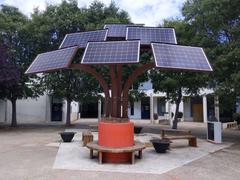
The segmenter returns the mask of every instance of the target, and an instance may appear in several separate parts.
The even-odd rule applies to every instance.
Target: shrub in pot
[[[134,133],[136,134],[140,134],[142,129],[142,127],[140,126],[134,126]]]
[[[167,139],[153,139],[149,141],[153,142],[152,143],[154,148],[157,153],[166,153],[166,150],[169,149],[169,148],[171,141]]]
[[[158,114],[156,113],[155,112],[153,116],[154,120],[158,120]]]
[[[178,114],[177,118],[182,118],[183,116],[183,112],[178,112]]]
[[[71,142],[73,138],[76,133],[77,132],[62,132],[58,133],[60,134],[63,141],[64,142]]]
[[[233,116],[233,121],[234,119],[237,123],[239,128],[240,126],[240,113],[234,113]]]

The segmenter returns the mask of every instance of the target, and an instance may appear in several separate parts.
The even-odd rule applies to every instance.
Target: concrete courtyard
[[[139,179],[137,180],[146,179],[170,179],[174,180],[181,179],[222,179],[235,180],[240,174],[240,130],[224,130],[223,135],[223,141],[227,143],[232,143],[232,145],[228,147],[207,155],[176,168],[161,174],[115,172],[101,171],[89,171],[58,169],[53,168],[59,148],[60,140],[59,132],[65,130],[65,126],[55,125],[29,125],[25,124],[13,129],[0,125],[0,151],[1,155],[0,168],[0,179],[45,179],[82,179],[86,180],[91,179],[117,180],[124,179]],[[199,123],[179,123],[179,129],[189,129],[200,139],[206,139],[206,129],[205,124]],[[159,134],[161,128],[166,126],[152,125],[145,121],[138,121],[135,123],[143,125],[144,127],[142,132]],[[87,127],[88,124],[95,123],[97,120],[78,120],[71,128],[78,130]],[[159,166],[164,166],[164,164],[159,163]]]

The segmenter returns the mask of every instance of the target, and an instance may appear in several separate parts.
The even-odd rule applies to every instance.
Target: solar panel
[[[139,61],[140,45],[140,41],[110,41],[108,42],[89,42],[85,50],[82,60],[82,64],[115,64],[134,63],[138,63]]]
[[[91,41],[93,42],[98,41],[96,42],[104,41],[106,40],[107,32],[109,30],[105,29],[104,30],[100,30],[84,32],[75,33],[67,34],[61,44],[59,48],[59,49],[74,46],[79,46],[79,48],[85,48],[88,42]]]
[[[104,29],[108,29],[108,32],[107,37],[123,38],[126,38],[126,31],[128,26],[143,26],[143,24],[106,24],[104,27]]]
[[[48,52],[44,53],[38,55],[27,70],[26,73],[26,74],[44,72],[48,72],[48,71],[60,69],[67,68],[70,64],[76,53],[78,49],[78,47],[76,46],[74,47],[66,48],[58,50]]]
[[[149,45],[153,42],[177,44],[177,42],[175,34],[175,30],[172,28],[168,28],[150,27],[127,27],[127,35],[126,39],[129,40],[134,40],[138,39],[141,40],[141,45]]]
[[[212,69],[204,52],[202,48],[198,47],[184,46],[176,45],[164,44],[156,43],[152,43],[152,48],[155,61],[156,65],[156,67],[168,69],[181,69],[185,70],[206,71],[212,71]]]

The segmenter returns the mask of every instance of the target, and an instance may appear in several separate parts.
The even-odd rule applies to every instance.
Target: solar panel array
[[[149,45],[153,42],[166,43],[177,44],[175,33],[175,30],[172,28],[166,28],[148,27],[127,27],[127,40],[134,40],[138,39],[141,40],[141,45]]]
[[[152,43],[152,48],[156,65],[156,67],[168,69],[180,69],[185,70],[206,71],[212,71],[212,69],[204,52],[202,48],[196,47],[185,46],[175,45],[156,43]]]
[[[80,48],[85,49],[81,63],[84,64],[122,64],[139,63],[140,49],[140,44],[144,51],[145,50],[144,46],[151,46],[155,61],[156,67],[164,69],[178,69],[183,70],[206,71],[213,71],[202,48],[176,45],[177,42],[174,28],[146,27],[142,24],[106,24],[103,30],[100,30],[67,34],[64,39],[58,50],[40,54],[36,58],[26,72],[29,73],[48,72],[54,70],[68,68],[74,57],[79,47]],[[118,41],[124,38],[124,41]]]
[[[49,52],[43,53],[38,55],[28,69],[27,68],[26,74],[44,72],[48,72],[48,71],[60,69],[67,68],[70,64],[76,53],[78,49],[78,47],[76,46],[74,47],[66,48]]]
[[[117,38],[121,37],[122,38],[126,38],[126,31],[128,26],[143,26],[143,24],[106,24],[104,27],[104,29],[108,29],[108,32],[107,37],[113,37]]]
[[[89,42],[86,49],[85,50],[82,61],[82,64],[117,64],[134,63],[138,63],[139,61],[140,47],[140,41],[112,41],[108,42]]]
[[[84,32],[75,33],[67,34],[62,42],[62,43],[59,48],[59,49],[74,46],[79,46],[79,48],[85,48],[88,42],[95,41],[93,42],[100,41],[104,41],[106,40],[107,32],[109,30],[105,29],[104,30],[100,30]]]

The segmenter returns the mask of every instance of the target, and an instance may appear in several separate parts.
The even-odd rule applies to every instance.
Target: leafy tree
[[[84,73],[82,71],[74,72],[70,70],[65,70],[63,73],[63,71],[51,73],[51,75],[48,74],[44,76],[44,83],[47,88],[48,92],[48,94],[52,95],[61,99],[62,98],[66,99],[67,107],[66,125],[69,126],[71,125],[70,115],[71,103],[74,99],[76,101],[87,102],[93,97],[97,97],[98,95],[98,86],[96,86],[96,80],[91,77],[88,76]]]
[[[153,88],[155,92],[161,91],[162,92],[166,92],[167,96],[167,99],[169,99],[176,104],[176,106],[172,128],[177,129],[178,118],[179,110],[179,106],[184,94],[191,95],[196,95],[199,93],[200,89],[207,86],[208,79],[207,76],[202,73],[190,72],[173,72],[151,70],[150,74],[150,78],[153,84]],[[175,27],[177,39],[179,44],[186,45],[199,45],[200,38],[195,32],[193,28],[187,23],[183,21],[179,20],[171,20],[163,22],[165,27]]]
[[[218,95],[231,97],[231,99],[235,99],[232,102],[230,107],[225,104],[221,105],[220,109],[226,108],[231,109],[234,111],[236,103],[236,98],[240,93],[239,85],[240,59],[240,48],[239,50],[240,42],[240,8],[236,8],[240,6],[240,1],[230,0],[220,0],[216,1],[212,0],[187,0],[184,5],[182,10],[185,22],[192,28],[199,37],[201,37],[199,42],[202,46],[206,48],[207,54],[213,65],[214,71],[212,78],[212,81],[215,87],[216,91],[215,91]]]
[[[6,45],[2,43],[1,45],[0,43],[0,55],[1,53],[0,60],[0,83],[1,91],[2,93],[3,89],[5,89],[10,86],[18,83],[19,81],[19,72],[18,72],[16,67],[15,66],[10,60],[8,54],[8,49]],[[3,94],[1,93],[2,95],[3,97]]]
[[[37,80],[33,80],[24,74],[25,71],[28,66],[32,58],[31,54],[28,50],[28,46],[25,45],[26,39],[22,38],[25,33],[24,28],[28,21],[27,17],[22,14],[17,8],[9,6],[1,5],[0,10],[0,30],[1,34],[0,39],[1,43],[7,47],[7,53],[8,55],[7,60],[11,67],[7,67],[6,71],[13,71],[18,74],[17,76],[19,77],[17,81],[12,81],[11,86],[6,82],[3,84],[1,84],[0,91],[0,99],[7,99],[11,101],[12,105],[12,121],[11,126],[17,126],[16,111],[16,103],[17,99],[21,99],[30,97],[32,98],[36,97],[42,93],[42,90],[38,84]]]
[[[68,33],[72,33],[99,28],[102,28],[106,22],[120,22],[125,23],[129,21],[127,13],[121,10],[113,3],[107,6],[100,2],[96,1],[91,4],[89,8],[79,8],[77,5],[77,1],[71,0],[73,1],[64,1],[59,5],[49,5],[44,12],[40,12],[36,9],[32,15],[32,18],[27,27],[29,34],[27,34],[30,44],[35,44],[32,50],[35,54],[52,50],[57,49],[64,37]],[[67,110],[66,125],[70,125],[70,101],[75,100],[85,102],[90,99],[90,96],[97,97],[97,93],[102,92],[101,88],[99,88],[97,81],[83,71],[78,71],[67,70],[54,73],[47,73],[42,76],[43,82],[49,93],[57,97],[62,98],[67,100]],[[108,74],[108,69],[105,67],[96,68],[104,74]],[[73,61],[78,63],[83,52],[80,50],[78,57]]]

